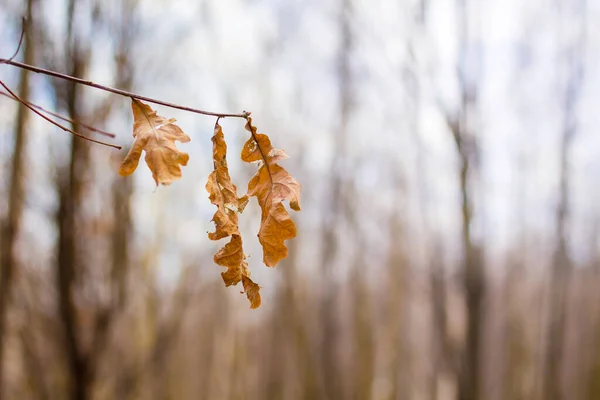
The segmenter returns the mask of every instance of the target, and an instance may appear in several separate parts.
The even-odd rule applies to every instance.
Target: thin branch
[[[24,16],[22,19],[21,33],[17,48],[12,56],[8,60],[4,61],[2,61],[3,63],[7,62],[11,62],[18,54],[22,45],[22,44],[24,37],[25,32],[26,20]]]
[[[23,105],[47,121],[65,131],[69,132],[74,135],[83,139],[99,144],[118,149],[120,150],[121,146],[114,145],[90,138],[65,127],[49,118],[20,98],[13,92],[0,80],[0,85],[5,89],[18,101]]]
[[[242,118],[247,119],[251,112],[244,111],[239,114],[220,113],[202,110],[179,105],[143,96],[123,90],[118,89],[98,84],[91,81],[52,71],[38,67],[6,59],[0,58],[0,62],[31,71],[66,80],[80,84],[92,87],[119,95],[133,98],[144,101],[194,113],[222,118],[228,117],[237,118]]]
[[[84,123],[70,119],[45,109],[40,106],[33,103],[22,100],[27,104],[43,112],[63,121],[80,125],[84,128],[97,133],[113,138],[117,137],[115,134],[98,129]],[[0,95],[4,96],[13,100],[19,101],[16,99],[6,92],[0,91]]]

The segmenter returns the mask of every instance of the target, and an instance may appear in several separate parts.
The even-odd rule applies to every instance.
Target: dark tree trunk
[[[5,388],[4,377],[5,355],[4,351],[7,328],[7,316],[13,283],[13,277],[17,259],[14,249],[17,235],[20,229],[24,198],[24,170],[27,136],[27,125],[29,113],[25,106],[19,104],[15,134],[13,154],[8,192],[8,214],[6,220],[2,221],[0,236],[0,400],[3,398]],[[34,44],[32,40],[32,29],[26,29],[24,35],[24,40],[23,44],[24,62],[28,64],[34,64]],[[18,96],[25,101],[30,101],[29,72],[21,69]],[[32,22],[34,0],[27,0],[27,20]]]

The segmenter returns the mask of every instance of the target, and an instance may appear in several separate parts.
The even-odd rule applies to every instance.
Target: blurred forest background
[[[272,270],[263,265],[258,241],[245,240],[253,279],[262,286],[263,306],[251,311],[240,287],[225,288],[212,256],[220,244],[207,239],[214,210],[203,187],[210,172],[214,119],[156,106],[162,116],[175,117],[192,142],[178,146],[191,155],[182,180],[157,190],[145,164],[131,178],[118,177],[117,169],[127,150],[118,151],[77,139],[42,120],[10,98],[0,96],[0,399],[368,399],[553,400],[600,399],[600,138],[598,134],[600,82],[600,1],[596,0],[217,0],[0,0],[1,57],[10,57],[19,39],[22,15],[30,21],[18,60],[167,101],[222,112],[252,111],[255,124],[292,157],[282,164],[303,185],[302,213],[292,213],[300,234],[288,243],[291,256]],[[131,144],[130,99],[0,65],[0,78],[27,100],[74,120],[116,133],[115,143]],[[243,120],[221,120],[230,149],[229,167],[241,193],[255,169],[236,157],[247,137]],[[241,218],[244,237],[255,238],[261,215],[254,199]]]

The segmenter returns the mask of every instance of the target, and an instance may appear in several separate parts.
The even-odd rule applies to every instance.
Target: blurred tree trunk
[[[526,400],[532,398],[532,393],[526,390],[527,377],[531,375],[529,367],[530,361],[533,355],[526,336],[526,328],[527,322],[523,316],[523,308],[522,283],[525,277],[522,259],[515,259],[510,261],[502,293],[506,301],[504,321],[504,373],[503,382],[504,398],[511,400]]]
[[[152,398],[159,400],[176,399],[179,397],[171,395],[177,386],[174,382],[172,371],[177,364],[174,359],[170,358],[171,354],[177,354],[174,350],[177,338],[179,337],[181,329],[189,303],[190,296],[186,280],[187,274],[183,273],[181,276],[177,286],[173,294],[172,312],[161,322],[156,317],[156,334],[150,354],[150,358],[148,363],[150,368],[150,376],[152,380]]]
[[[123,310],[128,300],[126,286],[130,262],[130,250],[132,234],[132,220],[130,202],[133,191],[133,179],[116,176],[113,182],[112,191],[114,215],[111,249],[112,256],[111,277],[112,298],[114,310]],[[121,13],[115,27],[119,33],[116,60],[116,87],[128,91],[132,90],[134,78],[134,65],[132,57],[133,44],[136,32],[135,15],[135,0],[123,0],[121,4]],[[115,398],[125,400],[129,398],[135,389],[138,377],[130,364],[126,364],[116,356],[113,369],[116,389]],[[134,332],[134,322],[125,321],[125,329]]]
[[[459,400],[480,400],[480,346],[483,321],[482,308],[482,302],[484,294],[484,283],[483,266],[477,250],[473,246],[471,234],[472,209],[468,186],[470,165],[469,157],[463,141],[465,131],[457,125],[454,131],[455,142],[460,159],[460,185],[462,209],[462,239],[464,260],[463,265],[463,286],[465,293],[467,320],[466,342],[463,355],[464,359],[460,370],[459,389]],[[466,121],[466,112],[461,120]]]
[[[83,351],[78,332],[79,323],[74,296],[74,288],[77,279],[76,275],[77,267],[82,264],[77,262],[77,251],[78,245],[76,227],[77,212],[82,199],[83,179],[89,166],[88,159],[88,143],[78,138],[72,137],[71,142],[70,162],[67,170],[62,172],[59,182],[59,211],[57,217],[57,221],[59,228],[59,236],[56,278],[59,301],[59,312],[64,332],[65,347],[67,354],[68,366],[71,379],[71,392],[69,398],[73,400],[84,400],[89,398],[90,373],[88,360]],[[69,118],[79,120],[78,106],[79,102],[79,90],[76,85],[69,83],[67,102]],[[85,66],[80,54],[76,52],[73,56],[70,74],[82,78]],[[78,124],[73,124],[76,132]]]
[[[5,386],[4,381],[4,369],[5,363],[4,350],[7,334],[7,317],[12,288],[14,271],[17,263],[17,257],[15,251],[16,238],[20,230],[24,199],[24,169],[27,139],[27,134],[29,111],[25,106],[18,104],[18,110],[17,123],[15,129],[13,154],[8,193],[8,213],[6,220],[2,221],[2,226],[0,238],[0,400],[3,398]],[[23,51],[24,57],[23,61],[28,64],[34,64],[34,43],[32,39],[32,29],[26,29],[24,34]],[[30,73],[25,70],[20,70],[20,79],[18,95],[24,101],[30,101]],[[28,0],[26,14],[28,24],[32,21],[34,0]]]
[[[404,230],[404,225],[397,215],[391,222],[389,228],[389,237],[395,239],[390,244],[386,269],[385,283],[387,287],[386,305],[387,311],[384,315],[384,328],[386,336],[386,344],[390,350],[388,355],[390,359],[388,378],[391,384],[389,399],[393,400],[409,398],[409,394],[413,386],[408,371],[413,364],[408,356],[409,352],[407,348],[406,332],[408,328],[409,314],[408,310],[409,290],[407,266],[408,262],[407,258],[408,254],[404,244],[406,236]],[[404,192],[398,184],[398,197],[403,196]]]
[[[600,318],[597,314],[595,320],[592,325],[591,342],[593,347],[589,350],[590,356],[586,379],[587,381],[585,387],[587,395],[586,399],[593,399],[600,398]],[[595,254],[594,259],[593,266],[595,269],[594,273],[595,277],[594,282],[597,285],[600,281],[598,272],[600,272],[600,254]],[[598,295],[594,296],[591,298],[599,299]]]
[[[563,104],[563,121],[560,154],[560,162],[559,199],[555,217],[556,221],[556,245],[551,272],[549,294],[549,320],[545,356],[543,386],[543,399],[558,400],[565,398],[562,385],[563,371],[562,367],[565,342],[565,323],[567,319],[567,294],[571,279],[572,261],[568,253],[567,243],[570,200],[570,153],[573,141],[577,132],[577,111],[576,107],[579,100],[584,71],[583,62],[586,35],[585,22],[585,0],[579,2],[577,10],[581,19],[579,26],[579,36],[574,44],[567,46],[566,56],[567,68],[566,86],[564,91]],[[559,39],[562,38],[562,27],[559,27]],[[563,14],[562,9],[558,9],[559,19]]]
[[[477,77],[466,75],[472,62],[472,49],[470,45],[469,16],[469,5],[468,0],[458,0],[459,26],[459,55],[460,65],[458,69],[460,93],[460,108],[456,116],[450,116],[446,119],[453,136],[459,160],[459,184],[461,200],[462,233],[461,237],[463,252],[462,276],[466,310],[466,336],[459,369],[459,391],[458,396],[460,400],[478,400],[482,399],[480,392],[481,388],[481,370],[480,366],[481,356],[481,340],[483,324],[482,302],[484,298],[484,273],[480,250],[474,246],[471,230],[472,220],[471,177],[474,173],[477,161],[477,144],[473,117],[476,113],[477,97]]]
[[[433,400],[442,398],[441,387],[441,381],[447,377],[457,378],[453,376],[456,372],[455,359],[455,351],[448,332],[447,293],[447,282],[443,261],[441,246],[436,244],[430,260],[430,273],[429,271],[431,298],[432,328],[432,344],[434,361],[430,397]]]
[[[595,308],[596,314],[594,321],[591,325],[592,329],[590,336],[591,348],[589,355],[587,366],[585,388],[587,394],[587,398],[591,399],[600,398],[600,315],[598,315],[598,308]],[[596,214],[593,228],[590,235],[591,243],[592,258],[590,264],[591,273],[592,277],[590,286],[595,287],[600,283],[600,242],[598,221],[598,214]],[[597,305],[599,303],[600,297],[595,290],[593,297]]]
[[[90,371],[88,362],[83,350],[79,335],[79,318],[74,297],[74,289],[77,278],[76,273],[82,265],[77,262],[78,244],[78,232],[82,232],[82,226],[76,222],[82,197],[84,178],[88,172],[88,143],[72,136],[69,165],[61,170],[57,179],[59,199],[59,209],[56,217],[59,233],[57,263],[55,273],[57,289],[59,317],[63,330],[64,350],[66,354],[68,373],[70,382],[68,398],[72,400],[85,400],[89,398]],[[66,64],[69,75],[83,78],[86,68],[85,56],[80,47],[80,42],[73,29],[75,9],[75,0],[70,0],[68,5],[67,56]],[[79,121],[80,87],[71,82],[64,82],[63,92],[56,90],[63,95],[69,118],[75,121]],[[79,127],[77,123],[72,123],[73,130],[77,131]]]
[[[310,312],[310,305],[307,301],[307,296],[296,272],[299,266],[299,239],[289,241],[289,251],[291,258],[283,261],[282,270],[284,282],[280,290],[281,301],[278,302],[279,316],[286,330],[290,328],[290,332],[284,332],[285,337],[290,338],[288,351],[295,357],[293,361],[297,367],[298,378],[299,398],[308,400],[321,397],[323,388],[319,386],[319,380],[318,357],[315,353],[315,347],[311,345],[310,336],[311,317],[315,317],[319,314]]]
[[[60,171],[57,183],[59,198],[59,209],[56,217],[59,232],[57,264],[55,274],[57,289],[59,316],[63,331],[64,346],[70,380],[70,400],[84,400],[90,398],[97,373],[100,358],[105,351],[111,325],[125,301],[125,281],[128,262],[128,240],[131,223],[128,203],[132,188],[131,183],[117,180],[113,186],[113,199],[115,211],[112,246],[110,250],[112,267],[107,273],[109,279],[86,284],[84,277],[94,261],[86,250],[88,241],[97,240],[95,235],[85,236],[88,231],[90,219],[82,205],[89,190],[89,179],[91,175],[90,144],[78,138],[72,137],[69,164]],[[86,39],[75,27],[75,14],[79,18],[88,11],[91,18],[91,31],[93,35],[103,15],[99,4],[85,5],[74,0],[70,0],[67,8],[66,69],[70,75],[82,78],[86,75],[88,63],[92,53],[91,35]],[[73,130],[79,131],[79,122],[85,117],[82,106],[85,102],[81,87],[71,82],[54,82],[56,91],[64,102],[69,117],[73,122]],[[125,88],[131,86],[132,68],[127,56],[127,47],[120,46],[117,56],[117,84]],[[94,110],[89,119],[98,124],[103,122],[110,110],[111,99]],[[108,301],[91,300],[88,291],[94,287],[106,289],[109,296]],[[124,22],[119,32],[117,39],[122,42],[126,23]],[[78,304],[83,298],[85,302],[85,314],[81,312],[83,304]],[[129,44],[132,38],[128,38],[123,45]],[[85,292],[88,296],[79,296]]]
[[[282,293],[279,291],[275,309],[271,315],[269,335],[271,335],[267,351],[269,355],[268,356],[266,372],[264,377],[266,388],[265,399],[273,400],[285,398],[285,385],[286,373],[285,369],[288,361],[288,354],[285,340],[290,337],[289,333],[287,329],[293,330],[294,326],[287,324],[287,315],[297,319],[298,316],[292,315],[292,308],[284,308],[284,306],[290,306],[290,300],[294,293]],[[283,263],[281,263],[282,268],[289,273],[287,266]],[[286,286],[286,290],[292,290],[294,289]]]
[[[459,124],[453,124],[453,133],[460,162],[460,171],[459,175],[461,198],[463,262],[462,272],[467,316],[467,329],[462,361],[459,371],[459,400],[480,400],[480,345],[483,322],[482,307],[482,302],[484,294],[484,281],[483,266],[477,250],[473,245],[471,233],[472,211],[469,186],[469,174],[471,165],[465,143],[467,114],[471,111],[471,105],[464,94],[463,99],[463,112]]]
[[[324,216],[324,223],[322,229],[322,256],[321,263],[323,274],[323,303],[321,307],[322,340],[320,346],[322,375],[326,399],[333,400],[340,398],[342,391],[340,379],[338,372],[339,364],[337,351],[338,335],[339,335],[336,316],[337,300],[338,293],[336,287],[333,266],[339,251],[339,245],[336,228],[342,224],[341,217],[346,201],[342,190],[343,186],[344,163],[347,156],[347,134],[350,116],[352,97],[351,90],[350,61],[352,46],[351,21],[351,0],[341,0],[339,15],[340,38],[341,42],[337,60],[337,70],[339,82],[339,128],[335,135],[334,144],[335,153],[331,164],[330,175],[331,182],[329,195],[325,202],[329,205]]]
[[[36,337],[38,333],[42,328],[39,323],[39,316],[36,315],[27,301],[22,301],[21,310],[24,320],[23,325],[19,327],[18,332],[22,348],[22,354],[27,385],[33,398],[39,400],[49,400],[52,398],[48,383],[48,375],[44,368],[42,352]]]
[[[351,397],[357,400],[370,399],[375,369],[375,352],[374,345],[371,300],[369,285],[365,282],[366,276],[363,271],[366,267],[363,257],[357,256],[351,271],[350,283],[351,293],[352,329],[354,340],[353,376],[351,375],[353,384],[350,386],[351,390]],[[396,314],[395,318],[400,317]]]

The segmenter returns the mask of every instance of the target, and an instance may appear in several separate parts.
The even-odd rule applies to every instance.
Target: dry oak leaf
[[[252,135],[245,144],[242,150],[241,157],[244,162],[260,162],[259,169],[248,185],[248,196],[256,196],[261,209],[261,224],[258,236],[263,249],[263,262],[271,268],[288,255],[288,251],[284,241],[296,237],[296,227],[282,202],[288,200],[292,209],[300,212],[300,184],[282,167],[275,163],[288,157],[283,150],[273,148],[269,139],[265,134],[256,134],[256,127],[252,126],[251,118],[248,118],[246,128]]]
[[[248,299],[251,303],[250,308],[254,309],[258,308],[261,304],[261,297],[259,292],[260,286],[252,281],[248,276],[242,276],[242,281],[244,289]]]
[[[136,99],[132,99],[132,108],[134,120],[133,130],[134,142],[132,147],[120,166],[119,175],[126,176],[132,174],[138,165],[142,150],[146,151],[145,160],[157,185],[168,185],[175,180],[180,179],[182,175],[180,166],[186,166],[189,158],[188,154],[178,149],[174,141],[189,142],[190,138],[175,123],[175,119],[166,119],[160,116],[149,106]]]
[[[237,195],[237,188],[232,182],[228,170],[226,158],[227,147],[221,126],[216,123],[214,134],[212,138],[213,146],[213,153],[214,169],[209,176],[206,186],[211,203],[217,206],[217,210],[214,215],[212,220],[215,224],[215,232],[209,232],[208,235],[210,240],[218,240],[238,232],[238,215],[239,205]]]
[[[222,266],[227,267],[227,271],[222,273],[222,278],[226,286],[236,285],[242,281],[246,295],[251,304],[251,308],[256,308],[260,306],[261,300],[259,292],[260,287],[250,279],[250,272],[245,260],[246,256],[243,252],[242,241],[241,237],[238,233],[232,234],[230,242],[228,243],[215,254],[214,259],[215,263]]]

